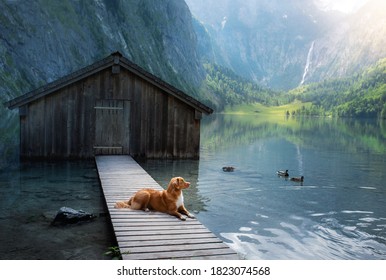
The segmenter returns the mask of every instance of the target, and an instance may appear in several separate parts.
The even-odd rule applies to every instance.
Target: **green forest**
[[[297,114],[314,115],[328,115],[346,117],[386,118],[386,59],[382,59],[373,66],[360,73],[348,78],[331,80],[327,80],[322,82],[299,87],[289,92],[292,95],[297,99],[303,102],[310,102],[314,105],[310,107],[304,107],[297,112]]]
[[[206,90],[212,92],[217,98],[217,108],[221,110],[227,105],[245,104],[252,103],[260,103],[266,106],[278,106],[290,103],[296,100],[306,103],[312,103],[312,106],[303,106],[294,112],[291,112],[292,115],[310,115],[342,117],[379,118],[386,118],[386,58],[379,61],[373,66],[368,68],[364,71],[347,78],[328,80],[322,82],[305,85],[286,92],[281,92],[273,90],[260,86],[255,83],[237,75],[231,70],[217,65],[208,63],[204,64],[207,73],[206,80]]]
[[[206,74],[205,90],[212,93],[215,97],[217,101],[215,107],[221,110],[227,105],[233,106],[231,105],[250,103],[255,103],[257,102],[267,106],[278,106],[290,102],[295,99],[293,96],[287,95],[282,92],[275,91],[261,86],[236,74],[231,70],[216,64],[205,63],[204,65],[207,75]]]

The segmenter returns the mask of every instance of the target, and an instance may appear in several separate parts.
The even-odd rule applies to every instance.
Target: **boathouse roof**
[[[58,90],[107,68],[114,66],[114,65],[122,67],[157,87],[187,104],[204,113],[209,114],[213,113],[213,109],[212,109],[180,90],[145,70],[125,57],[119,52],[117,51],[105,58],[63,77],[36,89],[26,93],[3,104],[10,109],[13,109],[19,107],[57,91]]]

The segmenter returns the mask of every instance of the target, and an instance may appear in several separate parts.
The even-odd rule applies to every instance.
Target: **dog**
[[[184,206],[183,195],[182,190],[188,188],[190,185],[190,183],[185,181],[182,177],[175,177],[170,180],[167,190],[160,190],[162,191],[147,188],[138,191],[127,201],[120,201],[115,203],[115,208],[129,208],[135,210],[142,210],[146,211],[151,210],[163,212],[176,217],[183,221],[187,219],[182,215],[184,215],[190,218],[195,218]]]

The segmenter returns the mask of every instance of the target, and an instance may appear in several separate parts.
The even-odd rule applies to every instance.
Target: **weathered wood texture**
[[[96,162],[100,180],[111,218],[117,240],[123,259],[238,259],[238,255],[197,220],[195,219],[190,219],[182,221],[165,213],[137,211],[129,209],[118,209],[114,208],[115,201],[126,200],[138,190],[144,188],[162,189],[158,183],[129,156],[96,156]]]
[[[202,109],[196,106],[205,106],[196,101],[149,74],[130,65],[128,61],[115,54],[106,62],[86,69],[70,76],[36,91],[8,102],[10,108],[19,106],[20,117],[21,149],[21,157],[70,158],[90,158],[98,154],[129,154],[135,157],[160,158],[199,158],[200,120],[202,112],[210,112],[208,108]]]

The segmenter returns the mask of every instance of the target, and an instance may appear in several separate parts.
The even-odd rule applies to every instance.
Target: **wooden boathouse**
[[[214,111],[190,96],[146,71],[122,56],[118,51],[93,64],[46,85],[7,102],[4,104],[11,109],[18,108],[20,119],[20,153],[22,158],[92,158],[96,155],[111,154],[125,154],[135,157],[158,158],[199,158],[200,121],[203,114],[210,114]]]
[[[99,178],[119,248],[124,259],[239,259],[239,255],[197,220],[190,219],[184,222],[164,213],[137,211],[126,209],[114,209],[115,201],[127,199],[139,189],[148,187],[161,190],[162,188],[151,176],[136,163],[133,157],[157,158],[199,158],[200,122],[203,114],[211,114],[213,110],[186,94],[134,64],[117,52],[103,59],[71,74],[5,103],[9,109],[19,108],[20,126],[20,153],[22,158],[95,158]]]

